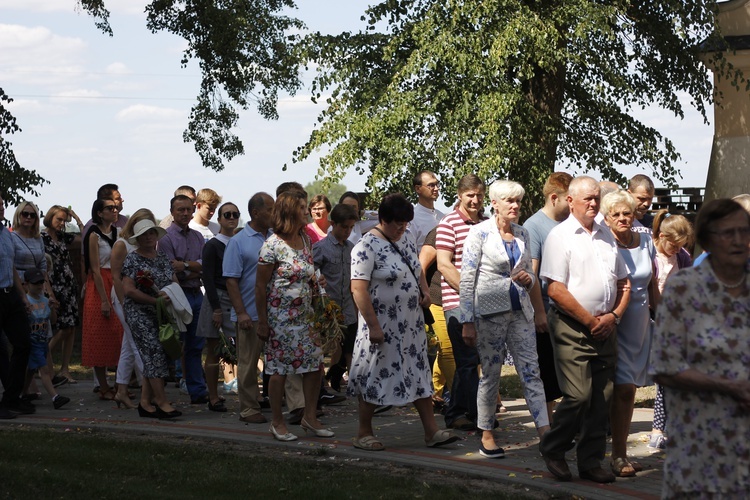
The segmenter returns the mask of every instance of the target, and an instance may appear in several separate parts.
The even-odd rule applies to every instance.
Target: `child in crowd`
[[[684,216],[671,214],[666,210],[660,210],[653,219],[652,232],[655,245],[657,251],[655,276],[660,295],[664,289],[667,279],[678,270],[692,265],[692,259],[685,247],[693,245],[694,233],[692,225]],[[650,437],[648,447],[655,449],[664,449],[666,445],[666,438],[663,432],[665,428],[667,416],[665,415],[663,388],[657,384],[657,392],[654,405],[654,415],[653,428]]]
[[[357,313],[352,296],[350,287],[351,279],[350,274],[351,252],[354,245],[348,239],[359,217],[356,209],[350,205],[340,203],[333,208],[330,214],[332,224],[330,231],[327,236],[314,244],[313,249],[313,256],[315,268],[320,271],[326,280],[326,292],[330,299],[338,304],[342,309],[346,327],[346,333],[340,355],[336,352],[332,358],[332,365],[326,376],[334,390],[339,391],[343,373],[350,367],[357,329]]]
[[[25,280],[28,286],[27,298],[31,308],[29,318],[31,329],[31,348],[28,365],[27,380],[27,388],[37,370],[47,392],[52,398],[54,408],[59,409],[70,401],[70,399],[57,393],[52,382],[52,373],[48,365],[49,350],[48,345],[48,338],[51,331],[51,323],[56,322],[56,312],[50,308],[48,299],[43,294],[45,279],[44,273],[37,269],[33,269],[25,272]]]

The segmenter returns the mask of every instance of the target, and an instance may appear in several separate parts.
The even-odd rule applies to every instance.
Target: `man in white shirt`
[[[414,177],[413,186],[418,198],[417,203],[414,207],[414,216],[409,225],[409,229],[416,242],[418,251],[423,246],[426,235],[438,225],[444,214],[434,208],[434,203],[438,198],[440,193],[438,180],[433,172],[425,170],[420,172]]]
[[[627,269],[617,250],[614,238],[609,230],[594,221],[600,205],[600,189],[595,179],[582,175],[570,182],[567,198],[571,213],[569,217],[551,230],[544,245],[540,276],[547,280],[549,297],[552,305],[548,315],[548,324],[552,337],[559,382],[564,397],[557,408],[551,429],[542,438],[540,450],[550,472],[562,481],[570,481],[571,475],[564,455],[580,431],[576,453],[580,478],[602,483],[613,482],[616,476],[600,467],[606,451],[606,431],[617,356],[616,328],[629,303],[630,289]]]

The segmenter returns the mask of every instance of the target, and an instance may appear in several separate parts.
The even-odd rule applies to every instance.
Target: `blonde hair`
[[[686,247],[691,247],[695,238],[695,232],[691,223],[684,216],[671,214],[665,209],[657,211],[652,224],[652,231],[654,242],[662,238],[666,239],[678,245]]]
[[[634,212],[637,205],[635,198],[627,191],[623,190],[619,190],[608,193],[601,201],[601,213],[605,215],[609,215],[609,212],[615,207],[619,205],[626,205]]]
[[[41,236],[40,229],[40,221],[39,210],[37,206],[33,203],[28,201],[22,201],[18,206],[14,214],[12,222],[12,227],[15,232],[20,226],[21,219],[22,217],[22,213],[26,207],[31,207],[36,215],[34,222],[34,224],[31,229],[32,233],[32,237],[37,238]]]
[[[211,206],[216,206],[222,201],[222,197],[218,195],[218,193],[213,190],[209,188],[204,188],[198,191],[195,199],[195,203],[207,204]]]

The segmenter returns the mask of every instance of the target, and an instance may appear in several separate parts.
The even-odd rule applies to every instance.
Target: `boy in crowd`
[[[68,403],[70,399],[57,393],[53,385],[51,371],[47,363],[49,354],[48,341],[48,334],[51,328],[51,322],[56,322],[56,312],[50,308],[48,299],[43,294],[45,279],[44,273],[37,269],[31,269],[24,274],[29,290],[27,297],[30,307],[29,319],[31,331],[31,349],[29,357],[27,376],[27,386],[31,382],[34,372],[38,370],[42,382],[47,392],[52,398],[54,408],[58,409]]]

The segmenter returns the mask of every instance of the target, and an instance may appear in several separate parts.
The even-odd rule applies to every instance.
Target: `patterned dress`
[[[367,280],[373,306],[384,334],[384,341],[381,345],[371,344],[369,337],[369,329],[360,313],[348,388],[349,395],[361,395],[365,401],[378,405],[403,405],[432,395],[431,375],[427,353],[427,346],[423,313],[419,304],[419,286],[412,275],[409,264],[418,277],[421,269],[417,256],[416,246],[410,236],[404,236],[396,244],[409,263],[404,260],[388,241],[366,233],[352,251],[351,279]]]
[[[709,263],[700,266],[682,269],[667,282],[657,316],[651,356],[651,374],[674,375],[692,368],[710,376],[734,380],[750,381],[750,291],[736,298],[729,295],[718,281]],[[667,423],[668,439],[664,467],[663,498],[685,497],[692,495],[697,497],[746,498],[750,487],[750,415],[729,395],[711,391],[686,391],[664,386],[666,410],[670,417]]]
[[[52,259],[52,267],[48,274],[55,297],[59,303],[57,314],[57,322],[53,326],[53,331],[77,326],[79,322],[78,291],[77,282],[72,267],[71,259],[68,247],[75,238],[75,234],[59,232],[57,241],[53,241],[48,232],[42,232],[45,251]]]
[[[143,363],[143,375],[147,378],[159,378],[168,376],[167,356],[158,339],[158,325],[155,305],[137,303],[127,296],[123,305],[126,320]],[[137,290],[156,297],[157,293],[153,288],[145,286],[137,280],[138,272],[150,271],[155,288],[160,289],[172,283],[173,271],[168,258],[163,252],[157,252],[157,256],[152,259],[143,256],[134,251],[128,254],[123,264],[122,273],[123,277],[129,277],[135,282]]]
[[[310,327],[310,321],[312,314],[312,292],[310,281],[314,276],[314,267],[311,249],[305,238],[305,247],[299,251],[293,248],[275,234],[266,239],[259,256],[259,265],[274,265],[274,270],[267,287],[267,314],[269,326],[269,337],[265,347],[265,373],[279,375],[309,373],[319,370],[323,362],[323,355],[319,340]]]

